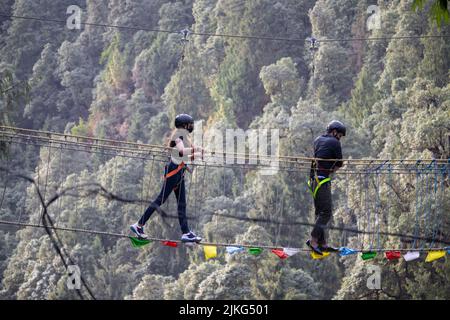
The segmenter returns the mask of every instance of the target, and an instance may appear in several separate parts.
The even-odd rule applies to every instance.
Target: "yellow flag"
[[[205,258],[208,259],[213,258],[217,256],[217,247],[215,246],[211,246],[205,245],[204,248]]]
[[[438,251],[429,251],[425,261],[427,262],[431,262],[445,256],[445,252],[446,253],[444,250],[440,250]]]
[[[316,260],[317,259],[322,259],[328,256],[329,254],[330,256],[330,252],[323,252],[323,255],[320,255],[316,253],[313,251],[311,251],[311,255],[312,259]]]

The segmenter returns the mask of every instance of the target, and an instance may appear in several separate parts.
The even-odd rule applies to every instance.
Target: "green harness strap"
[[[314,190],[312,188],[311,181],[311,177],[308,181],[308,184],[310,191],[312,194],[313,198],[315,198],[318,191],[321,186],[325,183],[331,181],[331,179],[332,178],[328,177],[320,181],[317,175],[316,167],[317,168],[318,168],[318,164],[317,160],[314,159],[312,162],[311,166],[311,170],[314,170],[314,178],[317,184]]]
[[[308,181],[308,185],[311,193],[312,193],[313,198],[315,198],[318,191],[321,186],[325,183],[331,181],[331,178],[326,178],[320,181],[317,176],[315,177],[317,184],[317,185],[313,192],[311,184],[311,179]]]

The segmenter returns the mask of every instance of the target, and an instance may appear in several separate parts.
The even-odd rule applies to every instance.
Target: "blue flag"
[[[226,252],[230,254],[238,253],[244,251],[244,248],[242,247],[227,246],[226,248]]]
[[[354,250],[346,247],[341,247],[339,250],[339,254],[340,256],[344,256],[348,255],[355,254],[358,252]]]

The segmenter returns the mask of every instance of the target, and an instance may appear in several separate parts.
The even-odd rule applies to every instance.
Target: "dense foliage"
[[[190,35],[185,43],[181,34],[137,30],[142,29],[181,30],[186,28],[199,33],[240,34],[299,39],[310,37],[340,39],[372,37],[392,37],[449,34],[449,26],[428,18],[434,1],[395,0],[378,2],[381,27],[367,30],[368,6],[377,1],[321,0],[189,0],[95,1],[73,0],[48,1],[8,0],[0,4],[1,13],[66,20],[66,7],[76,4],[82,9],[82,22],[138,27],[132,30],[85,25],[71,31],[64,24],[0,17],[0,124],[6,125],[162,145],[177,113],[190,113],[208,129],[248,128],[280,129],[280,154],[311,156],[311,143],[331,119],[339,119],[348,125],[348,135],[342,141],[344,158],[449,158],[450,106],[450,41],[446,38],[415,38],[322,42],[313,54],[307,41],[281,41]],[[448,257],[431,263],[398,261],[388,263],[381,257],[367,263],[355,257],[333,257],[314,262],[304,252],[282,261],[266,250],[259,257],[246,254],[226,255],[221,247],[218,258],[206,261],[200,248],[168,248],[155,243],[137,250],[125,239],[60,232],[65,246],[98,299],[361,299],[450,299],[450,271]],[[197,218],[189,223],[194,230],[210,241],[303,247],[311,229],[303,226],[252,222],[231,217],[268,219],[279,221],[314,221],[311,197],[306,187],[306,172],[283,172],[267,177],[259,172],[227,168],[196,169],[188,179],[188,215]],[[95,180],[122,197],[150,201],[160,190],[163,163],[30,146],[1,144],[2,165],[34,178],[47,197],[59,190]],[[447,181],[438,197],[432,195],[432,177],[423,177],[419,209],[417,204],[419,183],[414,175],[382,176],[379,190],[374,190],[374,177],[337,175],[333,183],[334,211],[333,225],[368,228],[367,208],[381,206],[380,226],[384,231],[413,233],[417,209],[424,224],[438,221],[441,233],[449,235],[450,194]],[[0,226],[0,299],[75,299],[79,297],[66,287],[67,273],[44,230]],[[62,197],[48,210],[57,225],[125,233],[143,212],[146,204],[115,201],[78,191],[75,195]],[[38,223],[42,213],[34,188],[29,183],[1,172],[0,219]],[[145,229],[152,237],[180,238],[177,219],[163,219],[155,213]],[[336,245],[368,245],[374,239],[333,230],[329,236]],[[371,291],[366,287],[368,263],[381,265],[383,290]],[[173,215],[177,212],[173,195],[163,209]],[[381,237],[384,245],[401,246],[399,238]],[[414,11],[413,4],[423,9]]]

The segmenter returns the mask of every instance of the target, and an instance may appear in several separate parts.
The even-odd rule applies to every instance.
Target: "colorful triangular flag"
[[[330,255],[330,252],[323,252],[323,255],[320,255],[316,253],[313,251],[311,251],[311,255],[312,259],[316,260],[318,259],[322,259]]]
[[[284,248],[280,249],[272,249],[271,251],[281,259],[285,259],[298,253],[299,251],[300,253],[300,249],[296,248]]]
[[[203,247],[204,249],[205,257],[207,260],[213,258],[215,258],[217,255],[217,246],[204,245]]]
[[[401,256],[401,252],[399,251],[387,251],[386,250],[385,255],[388,260],[395,260],[400,258]]]
[[[261,250],[263,249],[259,248],[253,247],[255,248],[249,248],[248,251],[250,254],[254,255],[258,255],[263,251]]]
[[[272,249],[271,252],[278,256],[281,259],[285,259],[289,257],[289,255],[282,250],[280,249]]]
[[[435,260],[439,259],[445,256],[446,251],[442,250],[438,250],[434,251],[429,251],[427,256],[425,262],[431,262]]]
[[[145,239],[141,239],[134,237],[129,236],[131,237],[129,237],[131,241],[133,247],[141,247],[146,245],[150,243],[151,241],[152,240]]]
[[[244,251],[244,248],[243,247],[227,246],[226,248],[226,252],[230,254],[233,254],[238,253]]]
[[[354,254],[358,253],[356,252],[358,251],[345,247],[341,247],[339,250],[339,254],[340,256],[344,256]]]
[[[361,256],[362,259],[365,260],[369,260],[375,258],[377,254],[377,252],[369,251],[367,252],[363,252]]]
[[[420,256],[420,252],[418,251],[408,251],[407,253],[403,255],[403,257],[405,260],[406,261],[412,261],[418,259]]]
[[[162,244],[166,246],[173,247],[177,247],[178,245],[178,243],[173,241],[162,241]]]
[[[300,249],[296,248],[283,248],[284,254],[285,252],[288,256],[292,256],[300,252]]]

